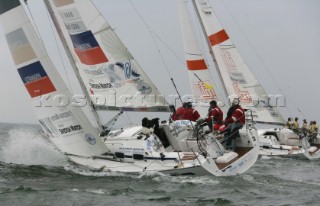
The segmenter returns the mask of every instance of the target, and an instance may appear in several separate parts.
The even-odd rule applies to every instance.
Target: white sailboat
[[[50,0],[46,2],[53,19],[55,20],[58,30],[61,30],[61,36],[66,42],[69,48],[76,48],[77,43],[74,36],[80,36],[90,30],[97,41],[106,57],[105,62],[89,64],[81,60],[78,50],[70,51],[73,58],[78,68],[110,68],[106,74],[109,78],[109,82],[113,88],[116,87],[118,94],[125,94],[132,95],[137,92],[142,93],[144,99],[147,99],[147,107],[135,109],[136,103],[129,107],[118,103],[117,106],[107,105],[108,102],[101,106],[95,104],[95,109],[103,109],[111,107],[123,110],[131,110],[146,111],[153,107],[162,112],[168,110],[168,105],[160,94],[156,88],[143,72],[142,68],[140,67],[126,48],[121,42],[106,20],[102,17],[100,13],[90,1],[54,1]],[[206,162],[201,162],[201,166],[215,175],[229,175],[241,173],[250,168],[254,163],[256,159],[252,152],[247,152],[254,148],[254,142],[247,143],[243,140],[243,148],[239,154],[224,151],[220,143],[213,139],[211,135],[205,134],[204,129],[197,124],[191,123],[184,123],[183,121],[172,124],[161,124],[158,131],[154,137],[157,145],[164,145],[166,152],[181,151],[186,152],[187,156],[198,156],[200,151],[206,158]],[[141,137],[142,126],[139,126],[110,132],[110,134],[104,138],[106,144],[112,153],[124,157],[132,158],[134,156],[131,152],[138,148],[146,148],[146,142],[140,140],[145,138]],[[127,85],[128,80],[124,81],[117,79],[117,82],[110,82],[114,77],[114,65],[119,65],[118,61],[123,65],[128,65],[124,69],[128,79],[131,73],[130,81],[141,83],[148,89],[141,91],[138,85],[138,92],[131,87],[125,90],[122,87]],[[87,74],[80,74],[80,80],[86,84]],[[106,96],[110,90],[100,91],[100,95]],[[92,90],[92,86],[87,83],[86,87],[87,91]],[[95,78],[100,81],[103,79],[91,76],[90,79]],[[255,136],[254,131],[246,136]],[[198,133],[198,139],[193,138],[195,133]],[[140,75],[134,78],[133,73]],[[152,104],[152,100],[159,100],[156,102]],[[118,72],[117,77],[122,77]],[[151,96],[156,99],[150,99]],[[247,130],[251,129],[250,125]],[[198,146],[204,144],[206,146]],[[240,162],[244,164],[237,164]]]
[[[60,98],[65,98],[72,99],[72,95],[57,72],[35,31],[19,0],[11,1],[0,1],[0,18],[11,53],[18,72],[35,106],[34,111],[44,131],[48,136],[51,142],[74,163],[88,167],[108,171],[135,173],[146,171],[153,171],[162,172],[170,174],[211,174],[200,166],[202,162],[206,162],[206,159],[202,156],[194,154],[173,152],[169,153],[165,152],[162,145],[154,146],[157,142],[155,137],[151,136],[148,140],[144,141],[146,149],[143,147],[138,150],[136,154],[137,158],[131,158],[131,160],[111,154],[111,151],[100,137],[96,129],[92,126],[80,107],[69,104],[65,105],[60,105]],[[45,97],[46,105],[38,105]],[[58,2],[67,2],[65,1],[55,1]]]
[[[191,0],[195,6],[203,27],[203,30],[207,39],[211,56],[215,65],[221,80],[223,81],[224,91],[229,100],[232,100],[232,97],[239,97],[241,104],[244,108],[252,110],[255,122],[260,124],[269,125],[273,125],[284,126],[284,119],[277,109],[271,105],[271,101],[269,97],[262,86],[251,71],[246,63],[240,55],[237,49],[220,23],[211,6],[208,0]],[[304,156],[311,146],[303,145],[298,135],[291,130],[278,128],[273,128],[271,129],[258,129],[261,155],[276,156]],[[309,158],[309,154],[305,156]]]
[[[221,103],[221,99],[214,88],[213,80],[207,66],[204,56],[201,51],[193,27],[191,19],[192,18],[188,9],[188,1],[182,0],[178,0],[178,5],[184,46],[186,61],[192,93],[196,104],[196,109],[205,117],[208,113],[208,104],[211,100],[215,100]],[[259,144],[257,140],[257,132],[252,121],[251,110],[246,113],[247,122],[244,127],[239,131],[240,135],[236,140],[236,149],[233,151],[229,151],[225,149],[225,145],[221,145],[219,141],[216,139],[218,135],[214,133],[210,133],[215,139],[215,144],[219,144],[220,147],[224,148],[225,156],[237,156],[238,158],[230,161],[241,166],[244,169],[248,169],[254,164],[258,157],[259,151]]]
[[[0,18],[10,50],[19,74],[29,93],[33,103],[37,105],[34,109],[44,131],[48,136],[51,142],[74,163],[99,170],[130,173],[151,172],[161,172],[173,175],[191,174],[200,175],[208,174],[219,175],[232,175],[244,172],[247,168],[241,167],[245,161],[240,164],[230,163],[226,165],[218,165],[213,157],[222,149],[217,150],[211,146],[212,150],[202,154],[194,152],[172,152],[165,149],[159,138],[153,134],[142,134],[143,128],[139,126],[110,132],[105,142],[100,138],[98,132],[91,124],[79,106],[61,103],[61,98],[72,99],[72,95],[57,72],[35,31],[19,0],[0,1]],[[170,111],[166,101],[159,95],[156,101],[141,101],[138,95],[142,95],[143,99],[155,97],[159,92],[123,45],[109,25],[90,1],[70,0],[47,0],[46,3],[57,27],[61,29],[61,37],[72,64],[87,97],[93,104],[91,112],[94,116],[101,130],[103,128],[95,109],[114,109],[148,111]],[[198,137],[210,138],[203,132],[201,128],[197,127]],[[164,125],[169,132],[167,136],[174,138],[168,125]],[[42,100],[53,105],[38,105]],[[84,19],[81,14],[89,14]],[[225,159],[222,152],[219,156]],[[103,104],[99,101],[102,97]],[[119,94],[126,96],[117,96]]]

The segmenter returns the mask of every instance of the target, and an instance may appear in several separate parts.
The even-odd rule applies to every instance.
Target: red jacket
[[[182,115],[182,119],[187,120],[194,121],[198,120],[200,116],[197,110],[196,110],[192,108],[186,108],[184,114]]]
[[[180,107],[175,111],[177,112],[173,113],[172,118],[172,120],[176,121],[177,120],[182,120],[183,118],[182,117],[186,109],[187,108],[181,107]]]
[[[216,123],[221,124],[223,120],[223,113],[221,109],[217,106],[213,108],[212,107],[210,114],[209,114],[207,119],[204,121],[209,122],[213,119]]]
[[[233,111],[231,115],[229,116],[231,117],[227,117],[227,120],[226,118],[225,123],[230,124],[234,122],[240,121],[239,122],[244,125],[245,123],[245,113],[243,108],[239,105],[233,110]]]

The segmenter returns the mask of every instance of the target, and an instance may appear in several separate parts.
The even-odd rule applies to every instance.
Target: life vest
[[[245,113],[243,108],[239,105],[235,106],[237,107],[231,108],[229,109],[228,114],[231,113],[230,110],[231,109],[232,109],[232,113],[229,118],[228,116],[227,119],[225,121],[225,123],[230,124],[234,122],[240,122],[243,126],[245,123]]]
[[[299,124],[296,120],[295,122],[294,120],[292,128],[294,129],[298,129],[299,128]]]
[[[200,115],[197,110],[196,110],[192,108],[186,108],[185,111],[182,116],[182,119],[186,120],[195,121],[199,119],[200,117]]]
[[[292,122],[294,121],[288,121],[286,127],[287,125],[287,128],[291,129],[292,128],[294,123]]]
[[[207,120],[206,118],[206,122],[211,122],[213,120],[214,123],[222,124],[221,123],[223,119],[223,114],[222,110],[218,107],[214,107],[216,108],[213,108],[209,114]]]
[[[176,121],[177,120],[182,120],[183,115],[186,110],[187,109],[183,107],[179,107],[176,111],[177,112],[173,113],[172,118],[172,120]]]

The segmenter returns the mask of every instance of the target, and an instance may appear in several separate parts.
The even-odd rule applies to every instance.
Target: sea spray
[[[21,164],[30,165],[37,165],[58,166],[62,166],[66,164],[66,158],[49,143],[45,138],[40,129],[36,127],[28,127],[22,126],[20,127],[12,128],[8,133],[7,139],[2,146],[0,160],[7,163]]]

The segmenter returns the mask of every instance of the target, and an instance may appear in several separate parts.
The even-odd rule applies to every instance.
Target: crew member
[[[307,135],[309,131],[309,128],[307,122],[307,120],[305,119],[303,119],[303,123],[301,128],[304,135],[304,136],[308,136]]]
[[[142,133],[148,136],[149,135],[154,131],[150,123],[150,120],[146,117],[145,116],[142,120],[142,128],[141,133]]]
[[[292,129],[296,129],[295,130],[299,129],[299,126],[298,119],[296,116],[295,119],[294,118]]]
[[[288,129],[292,129],[293,127],[293,122],[291,118],[289,116],[286,126]]]
[[[223,111],[217,106],[217,102],[214,100],[213,99],[210,103],[210,108],[208,112],[207,119],[206,117],[205,122],[208,122],[209,127],[212,132],[212,130],[214,131],[218,130],[222,124],[223,118]]]
[[[182,116],[182,119],[187,120],[193,121],[197,121],[200,117],[200,115],[198,111],[196,109],[192,108],[192,103],[190,102],[187,103],[187,109],[186,107],[185,111]]]
[[[229,137],[227,139],[227,144],[228,148],[233,150],[233,152],[235,148],[236,138],[239,134],[238,133],[239,129],[241,129],[245,123],[245,113],[243,108],[239,105],[240,101],[238,98],[236,98],[232,101],[232,105],[230,108],[227,113],[227,116],[224,122],[224,123],[227,128],[227,135],[229,135]]]
[[[187,102],[183,102],[183,105],[176,110],[172,115],[172,120],[176,121],[177,120],[182,120],[182,117],[187,107]]]

